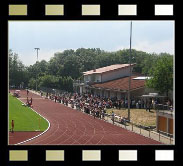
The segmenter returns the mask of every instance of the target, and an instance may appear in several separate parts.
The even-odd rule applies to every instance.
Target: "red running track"
[[[13,145],[24,141],[32,138],[42,133],[43,132],[35,131],[31,132],[27,131],[25,132],[19,131],[21,132],[15,131],[17,132],[9,132],[9,145]]]
[[[66,145],[120,145],[150,145],[161,144],[161,143],[151,139],[127,130],[109,123],[99,119],[94,119],[93,117],[86,114],[65,106],[62,104],[51,101],[47,99],[41,98],[41,96],[33,94],[29,92],[29,98],[32,97],[33,99],[33,109],[39,113],[49,121],[51,125],[48,131],[39,137],[36,138],[23,144],[24,145]],[[26,91],[21,91],[20,94],[21,95],[20,99],[24,102],[26,101]]]

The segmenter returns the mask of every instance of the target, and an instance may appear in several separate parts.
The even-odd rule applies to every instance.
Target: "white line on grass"
[[[14,145],[19,145],[25,143],[34,139],[41,136],[42,135],[48,131],[51,125],[49,121],[44,117],[40,114],[30,107],[31,110],[36,113],[48,122],[48,127],[45,131],[40,134],[36,136],[21,142]],[[24,102],[17,98],[18,100],[24,104],[26,104]]]

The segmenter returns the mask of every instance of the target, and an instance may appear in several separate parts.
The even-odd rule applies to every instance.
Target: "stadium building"
[[[127,97],[128,93],[129,82],[130,70],[130,64],[114,64],[116,65],[112,65],[92,70],[84,72],[83,71],[84,81],[76,81],[74,84],[74,88],[75,92],[81,93],[85,93],[87,92],[104,97],[110,98],[117,97],[118,99],[125,98]],[[145,87],[145,80],[149,77],[145,77],[136,73],[132,72],[131,81],[131,86],[130,90],[131,94],[132,97],[144,95],[146,90]],[[131,64],[131,71],[133,71],[133,67],[137,64]]]

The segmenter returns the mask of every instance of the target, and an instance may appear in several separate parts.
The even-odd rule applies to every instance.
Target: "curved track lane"
[[[62,104],[58,103],[45,99],[38,95],[29,92],[29,98],[32,97],[33,99],[33,109],[44,117],[49,121],[51,125],[48,131],[39,137],[36,138],[21,145],[123,145],[127,144],[134,145],[150,145],[161,144],[161,143],[151,139],[138,134],[132,132],[99,119],[94,119],[93,117],[73,109],[65,106]],[[21,96],[20,98],[24,103],[26,100],[26,91],[20,91]]]

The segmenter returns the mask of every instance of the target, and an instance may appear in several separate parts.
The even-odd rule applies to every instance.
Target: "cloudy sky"
[[[33,49],[38,47],[40,48],[39,55],[39,60],[44,59],[48,61],[53,56],[55,52],[61,52],[66,49],[89,48],[99,48],[106,51],[115,51],[126,48],[129,48],[130,26],[130,21],[9,21],[9,48],[16,52],[21,60],[25,65],[30,65],[35,63],[36,59],[36,51]],[[155,52],[156,53],[166,52],[174,55],[174,21],[133,21],[132,48],[135,49],[151,53]]]

